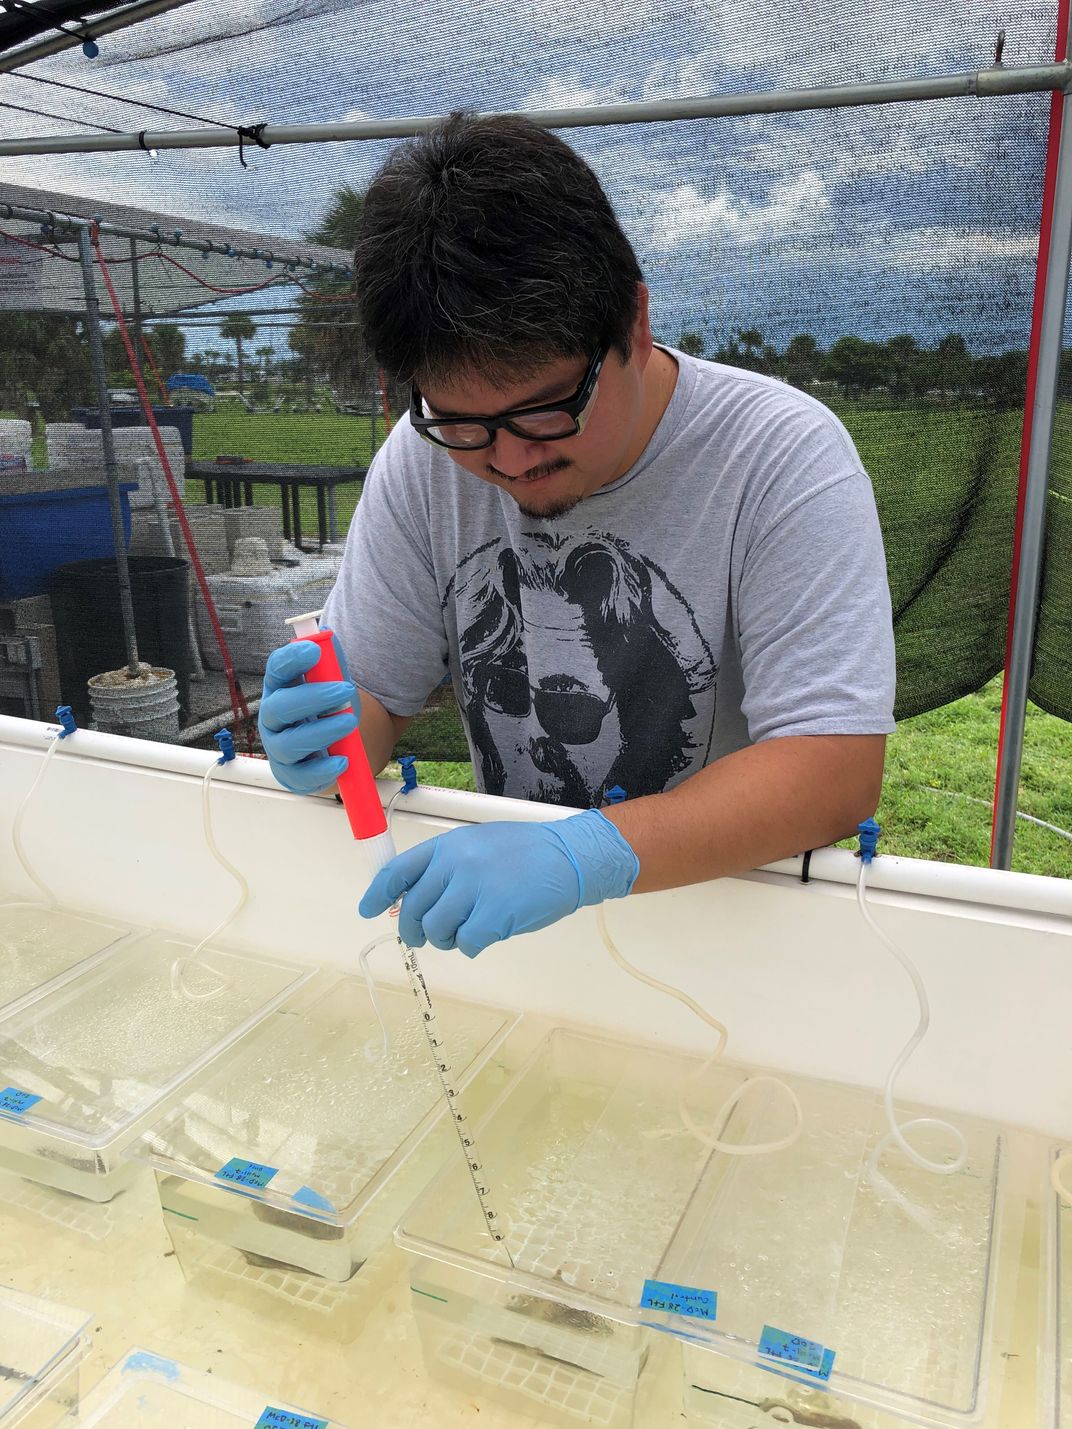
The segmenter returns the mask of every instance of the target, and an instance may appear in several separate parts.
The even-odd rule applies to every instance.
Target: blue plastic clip
[[[882,828],[873,818],[869,818],[858,825],[859,845],[859,855],[865,864],[870,864],[875,854],[880,833]]]
[[[232,734],[229,729],[220,729],[213,737],[220,750],[220,757],[217,763],[224,764],[236,758],[236,753]]]
[[[149,231],[159,236],[160,231],[160,227],[159,223],[153,222],[148,225]]]
[[[176,241],[180,240],[183,236],[183,231],[177,228],[173,230],[173,234]]]
[[[613,805],[618,804],[626,800],[627,796],[626,792],[621,786],[616,784],[605,791],[605,802]]]
[[[417,788],[418,780],[416,765],[416,757],[412,755],[402,755],[399,761],[401,768],[403,784],[401,793],[408,794]]]
[[[86,36],[81,47],[84,57],[91,59],[98,57],[99,53],[99,47],[92,38]]]
[[[71,707],[67,705],[59,705],[55,712],[56,719],[63,726],[58,738],[62,739],[77,731],[78,727]]]

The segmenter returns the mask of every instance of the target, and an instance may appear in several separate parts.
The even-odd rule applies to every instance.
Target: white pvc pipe
[[[800,89],[787,89],[730,95],[702,96],[515,112],[548,129],[674,121],[918,101],[966,96],[980,98],[1064,89],[1072,79],[1072,65],[1058,64],[998,67],[955,74]],[[138,151],[145,149],[197,149],[238,146],[238,129],[190,129],[185,130],[30,137],[0,141],[0,157],[39,154]],[[266,125],[261,136],[266,146],[410,137],[438,126],[446,116],[435,115],[308,124]]]
[[[869,889],[1027,912],[1072,919],[1072,880],[886,855],[877,858],[869,874]],[[398,803],[395,818],[416,815],[459,823],[482,823],[502,819],[537,822],[569,817],[575,809],[420,785]],[[66,744],[65,759],[85,758],[201,779],[216,753],[80,729]],[[287,793],[276,783],[266,760],[240,756],[219,769],[214,781],[244,785],[290,800],[304,797]],[[855,886],[859,870],[855,855],[847,849],[825,848],[812,852],[809,874],[813,883]],[[0,743],[44,755],[57,726],[0,714]],[[747,877],[801,879],[802,856],[770,863]],[[384,807],[399,788],[397,781],[381,779],[377,781]]]

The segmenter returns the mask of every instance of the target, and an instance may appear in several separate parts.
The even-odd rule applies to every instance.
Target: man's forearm
[[[881,788],[885,737],[880,735],[841,735],[775,738],[736,752],[704,768],[671,791],[638,799],[604,810],[633,848],[641,865],[635,892],[681,886],[747,870],[846,837],[876,809]]]
[[[373,696],[361,691],[361,704],[360,731],[370,766],[374,774],[378,774],[389,761],[397,741],[411,721],[411,717],[396,716],[389,713]]]

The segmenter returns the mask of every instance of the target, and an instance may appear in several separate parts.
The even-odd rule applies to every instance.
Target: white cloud
[[[1034,263],[1037,253],[1038,233],[1006,233],[964,229],[955,225],[926,225],[881,236],[883,257],[890,265],[906,270],[920,272],[948,269],[956,270],[993,260],[1020,260]]]
[[[576,78],[560,76],[550,76],[521,100],[521,109],[528,111],[568,108],[584,108],[619,102],[625,97],[621,88],[615,85],[599,86],[586,86]]]
[[[692,182],[653,194],[654,206],[651,241],[655,249],[665,251],[706,239],[747,245],[761,239],[802,231],[812,232],[821,226],[830,209],[830,201],[822,180],[816,173],[808,172],[771,187],[766,203],[756,203],[736,197],[725,186],[712,197],[706,198]]]

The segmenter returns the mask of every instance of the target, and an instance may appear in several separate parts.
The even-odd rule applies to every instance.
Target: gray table
[[[257,485],[270,485],[280,489],[284,536],[302,549],[300,494],[302,487],[316,489],[319,546],[337,539],[336,490],[339,485],[362,484],[368,468],[266,463],[219,463],[212,461],[193,461],[186,464],[186,478],[205,482],[205,501],[226,507],[253,506],[253,488]]]

